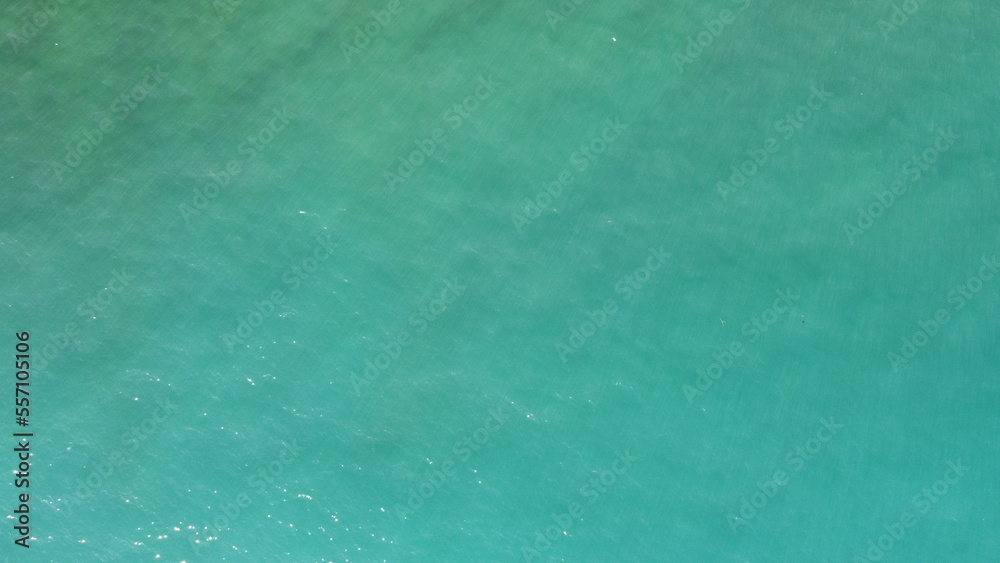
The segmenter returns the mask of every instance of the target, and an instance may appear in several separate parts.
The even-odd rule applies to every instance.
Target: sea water
[[[0,209],[5,345],[11,365],[19,332],[31,333],[30,546],[24,550],[8,517],[6,561],[985,561],[997,558],[997,188],[997,7],[978,2],[847,2],[819,5],[748,0],[701,2],[319,2],[280,4],[208,1],[119,5],[74,2],[13,4],[3,7],[3,204]],[[13,470],[17,440],[9,436],[0,464]],[[3,488],[7,514],[18,505],[13,480]],[[5,397],[14,396],[14,365],[7,366]]]

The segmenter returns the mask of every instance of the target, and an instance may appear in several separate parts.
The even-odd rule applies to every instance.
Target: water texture
[[[998,353],[1000,290],[997,171],[998,7],[973,1],[791,3],[750,0],[700,2],[476,1],[142,2],[132,5],[66,0],[3,5],[0,99],[2,343],[12,365],[17,332],[31,333],[31,549],[18,546],[10,517],[0,555],[7,561],[570,561],[574,562],[989,561],[998,559]],[[20,431],[9,411],[15,371],[4,359],[5,430]],[[7,472],[17,465],[9,433],[0,462]],[[18,489],[3,484],[4,513],[12,515]]]

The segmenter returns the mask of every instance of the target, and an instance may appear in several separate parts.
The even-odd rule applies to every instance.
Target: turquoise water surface
[[[2,468],[16,470],[15,432],[31,431],[30,488],[4,484],[5,561],[565,561],[569,562],[994,561],[1000,559],[998,384],[1000,283],[997,166],[1000,7],[985,2],[792,2],[398,1],[260,3],[233,0],[112,4],[55,0],[4,5],[0,120],[4,189],[0,214],[6,402],[15,398],[16,333],[30,333],[30,423],[19,427],[8,402]],[[30,549],[19,546],[14,510],[30,492]]]

